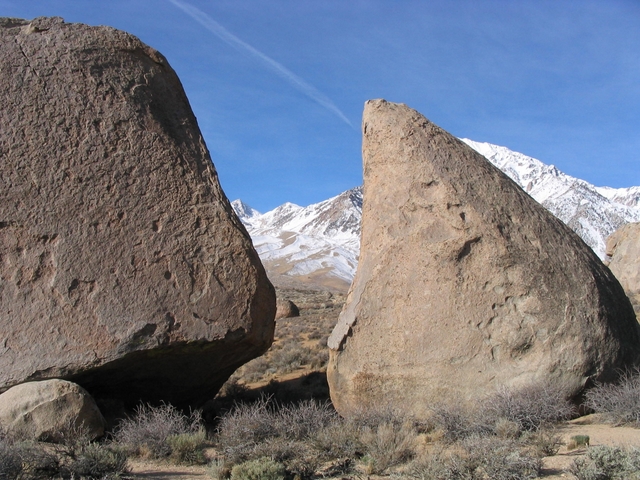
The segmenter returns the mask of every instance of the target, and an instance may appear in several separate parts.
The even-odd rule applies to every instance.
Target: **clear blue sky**
[[[54,14],[73,22],[112,26],[131,32],[163,53],[181,78],[228,197],[241,199],[263,212],[287,201],[304,205],[323,200],[361,183],[361,115],[364,101],[375,97],[405,103],[457,136],[507,146],[595,184],[622,187],[640,185],[640,0],[420,0],[212,0],[0,0],[0,15],[25,18]]]

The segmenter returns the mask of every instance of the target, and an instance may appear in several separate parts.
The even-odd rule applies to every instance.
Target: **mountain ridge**
[[[304,207],[288,202],[262,214],[240,200],[233,201],[232,206],[252,237],[256,249],[272,279],[278,284],[293,278],[310,284],[342,290],[347,289],[355,274],[359,252],[360,223],[362,208],[362,187],[358,186],[324,201]],[[481,154],[518,184],[523,190],[571,228],[590,246],[601,259],[605,259],[605,243],[607,236],[626,223],[640,221],[640,186],[624,188],[597,187],[583,180],[567,175],[552,165],[548,165],[534,158],[498,145],[462,138],[463,142]]]

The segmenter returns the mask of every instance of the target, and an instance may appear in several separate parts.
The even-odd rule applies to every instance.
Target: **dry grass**
[[[623,372],[616,384],[600,384],[586,392],[585,405],[598,413],[603,413],[609,422],[617,424],[624,424],[626,423],[640,426],[640,368]]]
[[[200,413],[196,411],[187,416],[171,405],[164,404],[157,407],[146,405],[139,406],[134,415],[123,420],[116,429],[113,435],[115,442],[126,450],[128,454],[145,458],[166,458],[170,457],[177,462],[196,463],[205,457],[199,454],[206,444]]]
[[[345,300],[345,295],[335,293],[290,289],[277,289],[277,296],[292,300],[300,309],[300,316],[277,320],[273,345],[266,354],[249,362],[235,372],[222,389],[218,397],[237,400],[245,400],[252,395],[247,390],[263,389],[270,382],[281,382],[284,377],[295,374],[302,376],[315,372],[325,372],[329,355],[327,347],[327,340],[336,322]],[[288,392],[293,401],[304,398],[304,394],[296,396],[294,392]],[[328,392],[322,394],[324,398],[328,398]]]

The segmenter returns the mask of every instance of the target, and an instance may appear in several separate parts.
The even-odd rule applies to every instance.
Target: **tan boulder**
[[[80,386],[71,382],[57,379],[25,383],[13,387],[0,395],[0,427],[10,434],[46,441],[60,441],[67,434],[80,432],[85,433],[92,439],[100,437],[104,434],[105,422],[92,397]]]
[[[623,226],[608,237],[606,244],[606,254],[608,258],[607,264],[613,273],[620,282],[631,302],[638,317],[640,317],[640,223],[631,223]]]
[[[161,54],[130,34],[111,28],[64,23],[61,18],[40,18],[30,21],[10,19],[0,20],[0,159],[0,391],[26,381],[51,378],[73,379],[97,398],[110,398],[132,404],[142,401],[166,401],[182,404],[203,402],[211,398],[236,368],[267,350],[274,336],[275,294],[248,236],[222,191],[208,151],[178,77]]]
[[[299,309],[296,304],[292,301],[287,299],[278,299],[277,304],[276,316],[275,317],[276,319],[298,317],[300,314]]]
[[[392,405],[419,417],[427,417],[432,404],[455,401],[476,402],[499,386],[515,387],[543,381],[558,382],[568,398],[577,395],[588,382],[614,379],[618,369],[635,363],[640,352],[640,332],[631,307],[618,282],[588,246],[576,235],[479,154],[408,106],[376,100],[366,102],[363,121],[364,193],[361,250],[357,273],[343,310],[328,343],[331,349],[328,376],[332,401],[339,412],[346,415],[358,408]]]

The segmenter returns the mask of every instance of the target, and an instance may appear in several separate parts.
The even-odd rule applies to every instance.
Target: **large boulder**
[[[364,195],[360,259],[356,275],[340,318],[329,340],[330,354],[328,377],[333,403],[339,412],[346,415],[359,408],[392,405],[418,417],[427,417],[434,403],[478,400],[502,385],[512,388],[549,381],[557,383],[567,397],[575,397],[589,382],[611,380],[619,368],[635,363],[640,352],[640,332],[632,309],[619,283],[585,243],[478,153],[407,106],[376,100],[366,102],[363,121]]]
[[[10,434],[40,440],[57,442],[63,440],[65,435],[81,433],[86,434],[91,440],[102,436],[104,432],[105,422],[93,399],[83,388],[71,382],[57,379],[41,381],[24,383],[13,387],[0,395],[0,428]]]
[[[65,23],[59,18],[39,18],[33,21],[3,19],[0,23],[0,335],[0,391],[26,381],[56,377],[74,380],[96,397],[118,399],[130,404],[141,401],[170,401],[181,405],[210,399],[236,368],[265,351],[273,343],[275,295],[246,231],[236,217],[219,184],[217,175],[178,77],[161,54],[129,34],[110,28]]]
[[[621,283],[635,310],[637,316],[640,317],[640,223],[631,223],[623,226],[608,237],[606,244],[606,254],[608,258],[607,264],[613,273]]]

